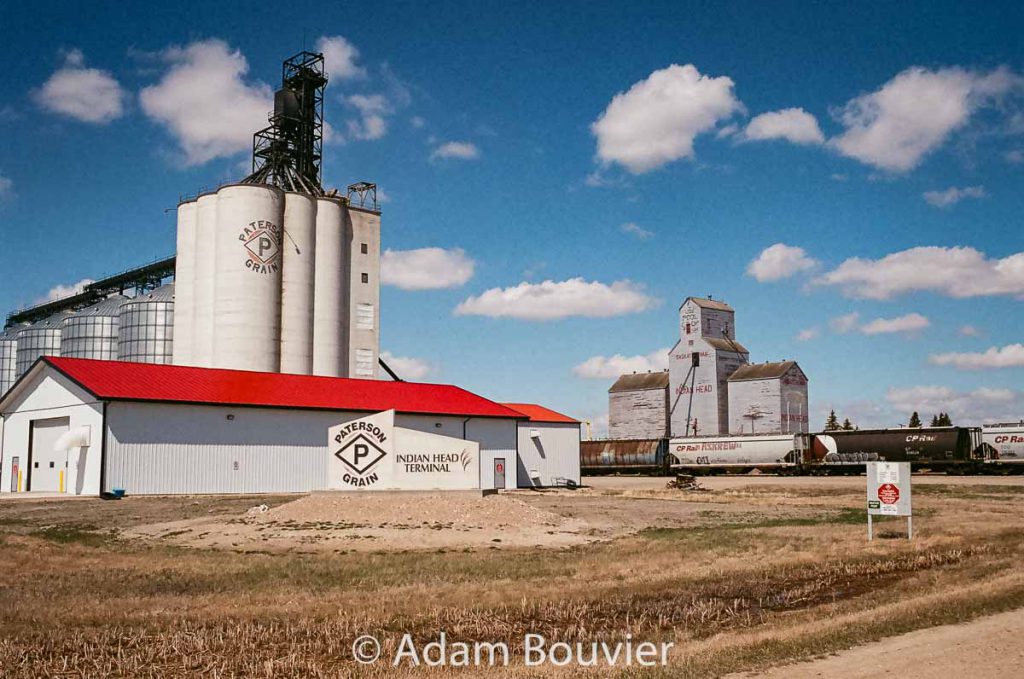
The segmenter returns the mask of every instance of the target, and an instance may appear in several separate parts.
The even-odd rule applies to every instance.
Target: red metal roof
[[[529,421],[537,422],[556,423],[566,423],[579,424],[579,421],[565,415],[536,404],[520,403],[504,403],[503,405],[521,413],[529,418]]]
[[[522,419],[524,414],[454,386],[430,384],[312,376],[58,357],[43,357],[44,361],[102,400],[128,400],[376,412],[392,409],[402,413],[508,418]]]

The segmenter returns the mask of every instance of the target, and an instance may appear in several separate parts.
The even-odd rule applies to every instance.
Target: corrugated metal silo
[[[313,374],[327,376],[348,376],[348,304],[350,243],[345,220],[345,210],[341,199],[321,198],[317,200],[315,284],[313,332]]]
[[[175,313],[175,284],[167,284],[148,293],[141,294],[127,301],[121,306],[118,339],[118,360],[146,363],[168,364],[173,362],[174,354],[173,350],[175,333],[174,321]]]
[[[191,363],[196,366],[209,367],[213,365],[213,336],[215,293],[215,257],[217,225],[217,193],[203,194],[197,199],[193,304],[193,326],[191,344]]]
[[[274,372],[280,369],[281,289],[281,230],[284,214],[284,191],[268,185],[239,184],[222,187],[217,193],[217,225],[216,229],[213,340],[213,367]]]
[[[17,337],[17,349],[16,370],[19,377],[27,371],[38,358],[44,355],[55,356],[61,356],[61,329],[63,320],[73,312],[61,312],[19,329]]]
[[[14,383],[18,377],[17,368],[17,335],[19,330],[18,326],[7,329],[3,334],[0,334],[0,395],[4,394]]]
[[[193,344],[195,320],[196,257],[198,208],[197,201],[193,200],[180,203],[177,210],[177,232],[175,274],[174,356],[173,363],[179,365],[193,365]]]
[[[313,366],[313,330],[317,200],[306,194],[287,192],[284,197],[284,231],[282,239],[282,255],[280,371],[284,373],[311,374]]]
[[[61,327],[60,354],[66,357],[105,360],[116,360],[118,356],[118,338],[119,316],[121,307],[128,299],[121,295],[116,295],[79,311],[63,320]]]

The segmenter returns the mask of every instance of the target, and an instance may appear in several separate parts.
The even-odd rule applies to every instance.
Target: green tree
[[[912,428],[920,428],[922,425],[918,412],[914,411],[911,416],[909,421],[908,426]]]
[[[854,430],[854,426],[849,419],[850,418],[845,418],[842,425],[842,430],[849,431]]]
[[[932,427],[934,427],[941,426],[940,421],[940,419],[938,415],[933,415],[930,425]]]
[[[940,413],[938,417],[938,426],[953,426],[950,416],[946,413]]]
[[[839,429],[840,427],[835,411],[832,409],[827,419],[824,427],[825,431],[834,431]]]

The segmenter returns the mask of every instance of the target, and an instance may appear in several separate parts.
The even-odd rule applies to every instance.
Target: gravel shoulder
[[[933,679],[937,677],[983,677],[987,679],[1020,678],[1024,666],[1024,610],[1019,609],[957,625],[948,625],[921,630],[851,649],[823,659],[775,668],[764,673],[731,675],[736,678],[757,676],[772,679],[802,679],[816,677],[842,677],[846,679],[873,679],[877,677],[899,677],[903,679]]]

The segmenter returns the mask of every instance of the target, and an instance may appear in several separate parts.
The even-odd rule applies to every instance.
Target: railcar
[[[802,465],[811,451],[811,434],[753,435],[676,438],[669,441],[670,465],[671,469],[692,470],[702,473],[712,473],[716,471],[726,471],[734,473],[743,473],[754,469],[771,470],[791,469]]]
[[[910,462],[916,467],[947,468],[957,466],[969,466],[983,460],[981,427],[923,427],[913,428],[840,431],[831,431],[815,434],[813,444],[813,458],[826,465],[838,465],[861,464],[873,461],[891,461]]]
[[[581,441],[580,445],[581,465],[581,473],[585,475],[617,474],[665,475],[668,470],[666,450],[668,446],[668,438],[653,438],[655,439],[607,440]]]

